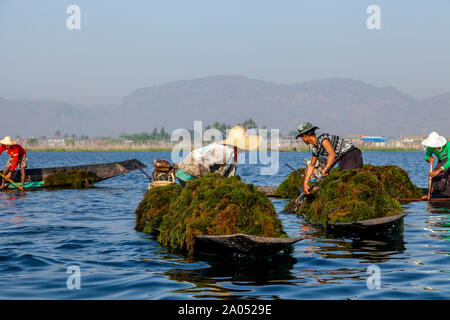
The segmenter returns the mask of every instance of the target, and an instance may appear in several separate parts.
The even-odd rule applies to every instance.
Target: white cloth
[[[215,143],[210,144],[210,145],[193,150],[188,156],[179,163],[180,168],[190,174],[197,177],[205,175],[209,173],[216,172],[223,174],[227,172],[228,165],[234,165],[234,147]],[[233,173],[234,176],[235,169]]]

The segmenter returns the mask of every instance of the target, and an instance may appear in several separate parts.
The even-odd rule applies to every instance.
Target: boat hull
[[[44,181],[47,176],[60,172],[67,172],[74,169],[83,170],[95,174],[96,177],[95,182],[99,182],[111,178],[141,169],[147,168],[148,167],[137,159],[125,160],[127,161],[96,164],[71,166],[44,168],[26,169],[25,172],[25,189],[30,188],[40,188],[44,186]],[[21,174],[19,170],[18,170],[13,173],[12,180],[21,187]],[[13,184],[9,184],[7,188],[16,188]],[[63,186],[53,186],[56,187],[65,187]]]

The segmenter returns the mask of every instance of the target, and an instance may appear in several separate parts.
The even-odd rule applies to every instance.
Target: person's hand
[[[5,177],[7,178],[5,179],[10,179],[12,175],[12,174],[11,170]]]
[[[434,158],[433,156],[430,156],[428,160],[428,162],[433,163],[435,159]]]
[[[325,168],[323,171],[322,169],[322,173],[321,171],[323,177],[325,177],[329,175],[328,171],[327,173]]]
[[[304,185],[304,190],[305,194],[309,195],[310,193],[310,188],[308,184],[306,182]]]
[[[433,178],[441,173],[443,170],[444,169],[440,168],[435,170],[431,172],[430,172],[429,176],[432,178]]]

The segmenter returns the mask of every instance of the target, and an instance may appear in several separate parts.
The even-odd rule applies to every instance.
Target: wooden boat
[[[338,222],[333,225],[328,225],[326,230],[330,231],[356,234],[371,233],[375,233],[382,232],[387,230],[394,225],[401,222],[403,218],[408,214],[406,213],[399,213],[399,214],[392,216],[370,219],[357,221],[357,222],[346,223],[342,222]]]
[[[224,235],[198,235],[195,237],[194,248],[194,253],[197,255],[232,255],[242,257],[271,257],[279,255],[284,250],[295,243],[304,239],[298,237],[288,238],[262,237],[244,234],[238,233],[240,234]],[[158,235],[160,231],[158,228],[154,228],[152,234],[154,235]]]
[[[249,256],[275,256],[295,243],[303,239],[301,238],[285,238],[263,237],[241,234],[235,234],[231,235],[202,235],[196,236],[194,245],[196,254],[208,253],[221,254],[235,254]]]
[[[25,184],[24,188],[38,188],[43,187],[45,178],[50,175],[60,172],[66,172],[75,169],[83,170],[87,172],[95,174],[95,183],[124,174],[148,167],[137,159],[133,159],[120,162],[116,162],[86,165],[70,166],[46,168],[26,169],[25,172]],[[20,171],[15,170],[14,175],[13,174],[12,179],[16,184],[21,185],[21,176]],[[12,184],[8,184],[8,188],[17,188]],[[53,186],[56,187],[65,187],[62,185],[60,186]]]

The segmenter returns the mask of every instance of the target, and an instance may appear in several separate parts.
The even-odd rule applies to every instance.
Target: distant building
[[[385,147],[386,145],[387,139],[383,137],[379,136],[364,136],[363,138],[362,136],[363,144],[367,146],[381,147]]]
[[[403,145],[404,144],[409,144],[418,143],[422,142],[425,138],[424,136],[405,136],[400,139]]]
[[[377,136],[366,136],[362,137],[363,142],[372,142],[377,143],[375,142],[382,143],[387,141],[386,138],[381,137]]]
[[[65,139],[61,137],[51,137],[53,138],[48,138],[47,143],[47,144],[55,146],[65,146]]]

